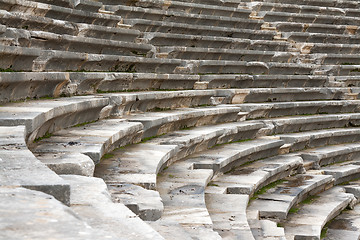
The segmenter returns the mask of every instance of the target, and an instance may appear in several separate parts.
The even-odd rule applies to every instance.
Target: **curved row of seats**
[[[0,0],[0,149],[1,183],[0,220],[2,224],[0,238],[19,237],[69,239],[318,239],[328,231],[328,239],[358,237],[358,216],[359,140],[359,35],[359,1],[311,0],[242,1],[236,0],[119,1],[109,0]],[[337,220],[351,224],[338,227]]]

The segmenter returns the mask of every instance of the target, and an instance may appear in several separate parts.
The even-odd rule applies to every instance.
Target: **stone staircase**
[[[359,239],[359,231],[360,123],[360,57],[360,2],[353,0],[274,0],[268,1],[232,0],[122,1],[108,0],[0,0],[0,216],[0,239],[267,239]]]

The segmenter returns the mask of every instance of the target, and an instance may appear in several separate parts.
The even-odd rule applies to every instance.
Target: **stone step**
[[[238,89],[234,89],[232,95],[234,95],[231,103],[236,104],[249,103],[272,102],[279,102],[302,101],[311,101],[344,99],[348,99],[348,93],[352,91],[356,92],[355,88],[351,90],[347,88],[292,88],[258,88]],[[224,95],[231,90],[218,90],[219,93],[224,92]]]
[[[162,171],[157,180],[158,184],[157,187],[164,204],[164,211],[160,221],[167,224],[176,223],[180,224],[184,229],[192,237],[198,236],[198,239],[221,239],[218,233],[213,230],[213,225],[206,206],[204,190],[206,186],[213,174],[212,170],[205,169],[196,170],[188,169],[187,160],[177,162]],[[202,233],[200,236],[196,234],[201,229]],[[195,233],[191,229],[197,229]]]
[[[45,71],[97,71],[130,72],[137,72],[150,73],[154,72],[159,73],[173,73],[176,67],[182,64],[182,60],[168,59],[161,59],[130,56],[123,56],[103,54],[91,54],[76,52],[71,52],[55,50],[41,50],[32,48],[8,46],[0,45],[0,53],[5,57],[0,60],[0,67],[4,69],[9,69],[17,71],[34,71],[38,72]]]
[[[332,100],[318,101],[314,100],[314,101],[283,102],[261,103],[253,103],[233,104],[236,106],[240,107],[242,111],[248,112],[247,119],[271,118],[278,117],[287,116],[302,115],[325,114],[331,114],[350,113],[348,112],[356,113],[360,111],[359,107],[360,101],[356,100]]]
[[[171,22],[179,23],[190,24],[213,26],[231,28],[261,29],[260,28],[264,21],[253,20],[248,18],[238,18],[233,16],[231,17],[212,15],[208,15],[196,13],[183,12],[168,10],[162,10],[150,8],[135,7],[131,6],[118,5],[107,8],[111,11],[115,12],[115,14],[121,16],[125,21],[133,19],[145,19],[154,21]]]
[[[339,2],[335,0],[324,1],[320,0],[302,0],[298,1],[294,0],[271,0],[266,2],[277,3],[286,4],[290,4],[296,6],[298,5],[302,7],[309,6],[327,7],[342,8],[346,8],[357,9],[359,5],[358,1],[357,0],[353,1],[349,1],[347,0],[340,2]],[[244,2],[251,2],[251,0],[244,0]],[[263,0],[258,1],[260,2],[264,2]]]
[[[197,82],[199,82],[200,76],[179,74],[165,74],[143,73],[120,73],[112,72],[108,73],[102,72],[0,72],[0,93],[2,97],[0,102],[4,103],[28,99],[35,99],[47,97],[54,97],[93,94],[118,91],[133,91],[156,90],[175,90],[195,89]]]
[[[256,139],[256,140],[241,142],[237,142],[227,145],[216,147],[209,150],[191,155],[192,167],[194,169],[212,169],[216,173],[226,172],[243,164],[262,158],[273,156],[279,153],[280,149],[284,142],[280,140],[266,139]]]
[[[133,29],[128,29],[120,27],[109,27],[105,26],[82,23],[77,23],[67,20],[55,20],[49,17],[37,16],[26,14],[22,12],[9,12],[4,10],[0,10],[0,23],[12,28],[25,29],[32,31],[40,31],[49,32],[57,34],[65,34],[77,36],[97,38],[109,40],[118,40],[122,41],[133,42],[140,35],[140,31]]]
[[[1,163],[0,161],[1,171],[1,186],[7,188],[22,187],[43,192],[53,196],[58,200],[67,205],[69,204],[70,188],[68,184],[67,184],[52,171],[39,161],[26,146],[25,139],[26,133],[25,126],[19,125],[15,126],[6,126],[8,127],[1,126],[0,131],[0,142],[1,148],[0,155]]]
[[[257,30],[255,29],[242,28],[240,29],[236,28],[218,27],[202,25],[198,25],[181,23],[171,22],[155,21],[144,19],[125,19],[124,23],[131,25],[133,29],[136,29],[145,32],[156,32],[178,34],[182,34],[185,32],[190,33],[193,35],[203,35],[223,37],[243,38],[255,40],[271,40],[275,34],[275,32]]]
[[[77,1],[69,0],[62,0],[58,1],[50,0],[33,0],[34,2],[38,2],[45,3],[50,5],[54,5],[62,7],[75,9],[85,11],[93,12],[97,12],[102,6],[103,5],[99,2],[97,2],[89,0],[81,0]]]
[[[112,201],[106,185],[102,179],[75,175],[63,175],[61,176],[71,187],[71,194],[70,205],[71,209],[89,225],[96,230],[103,230],[121,239],[165,239],[147,224],[139,218],[121,203],[113,203]],[[115,228],[114,226],[119,226]]]
[[[29,12],[34,16],[47,17],[53,19],[61,20],[65,20],[73,22],[99,25],[111,27],[116,27],[117,25],[122,19],[122,17],[105,14],[89,12],[85,12],[81,10],[74,9],[70,9],[63,7],[30,1],[24,0],[15,2],[11,0],[0,0],[0,9],[8,11],[14,13],[21,12],[19,13]]]
[[[301,205],[299,211],[295,214],[290,214],[283,225],[285,230],[285,234],[287,239],[320,239],[321,230],[328,221],[335,217],[344,209],[354,200],[354,196],[351,194],[345,193],[342,187],[335,187],[317,195],[317,197],[310,200],[310,204],[306,204]]]
[[[247,50],[226,49],[218,48],[204,48],[186,47],[182,47],[174,46],[172,47],[158,47],[157,54],[166,54],[167,59],[185,59],[194,60],[198,59],[205,60],[219,60],[240,61],[244,61],[281,62],[291,62],[293,58],[297,56],[293,53],[269,51]]]
[[[336,83],[340,83],[341,85],[346,86],[356,87],[360,86],[360,76],[338,76],[340,77],[335,77],[335,81]]]
[[[272,26],[276,27],[277,30],[282,32],[286,36],[292,35],[291,33],[294,32],[303,32],[321,34],[347,35],[354,36],[359,36],[359,33],[357,33],[357,26],[339,25],[318,24],[312,23],[307,24],[303,23],[281,22],[275,22],[271,24],[273,25]],[[289,31],[290,33],[291,34],[287,34]]]
[[[360,154],[360,146],[358,142],[354,142],[356,143],[341,144],[322,147],[311,149],[306,150],[299,152],[304,160],[304,164],[306,168],[311,168],[320,169],[318,167],[332,164],[351,160],[359,158]]]
[[[258,219],[251,219],[250,227],[251,226],[261,219],[270,219],[277,222],[285,220],[289,212],[296,204],[306,199],[310,196],[315,195],[333,186],[334,180],[332,176],[326,175],[299,174],[281,179],[277,185],[263,193],[257,196],[257,198],[251,202],[247,209],[249,212],[256,212],[259,217]]]
[[[356,162],[341,163],[326,167],[320,169],[327,175],[332,175],[335,179],[335,184],[342,184],[359,178],[360,176],[360,169],[359,162],[355,161]],[[346,191],[351,193],[351,191],[348,191],[345,187]]]
[[[358,44],[349,44],[329,43],[296,43],[295,46],[298,49],[300,49],[300,52],[303,53],[319,54],[324,53],[330,54],[334,53],[341,54],[355,54],[359,53],[360,49],[360,45]]]
[[[345,143],[351,143],[360,141],[360,128],[342,128],[336,129],[325,129],[314,131],[309,131],[297,133],[285,134],[275,135],[282,140],[291,145],[290,147],[290,151],[296,151],[304,149],[311,148],[319,147],[329,145],[333,145]]]
[[[243,239],[252,240],[254,239],[246,217],[246,210],[248,203],[249,199],[249,195],[233,194],[228,194],[206,193],[205,195],[207,208],[213,223],[213,229],[219,233],[222,238],[237,239]]]
[[[356,239],[356,240],[360,239],[360,225],[358,219],[360,212],[360,206],[358,203],[352,210],[348,211],[343,211],[340,215],[335,218],[326,226],[327,230],[326,235],[324,239],[327,240],[339,240]]]
[[[259,160],[242,166],[236,167],[231,171],[213,178],[206,188],[206,193],[237,194],[245,194],[251,197],[259,190],[263,187],[271,183],[288,176],[302,168],[302,158],[294,154],[284,154]]]
[[[82,96],[78,97],[53,99],[12,103],[7,104],[0,109],[0,124],[3,126],[10,126],[25,125],[26,129],[25,138],[30,145],[34,140],[47,134],[50,134],[61,129],[65,128],[86,122],[93,121],[105,116],[101,112],[109,103],[109,99],[101,96]]]
[[[93,176],[94,166],[99,163],[101,158],[107,153],[119,147],[139,142],[142,136],[143,124],[136,122],[128,122],[121,119],[105,119],[94,123],[86,124],[82,126],[65,129],[53,133],[51,137],[40,140],[36,144],[31,150],[37,157],[51,169],[58,174],[73,174],[89,176]],[[86,155],[81,157],[77,155]]]
[[[342,8],[334,7],[322,7],[323,5],[319,6],[305,5],[299,5],[292,3],[293,4],[287,3],[283,3],[267,2],[262,1],[255,3],[248,3],[247,5],[252,11],[261,12],[269,11],[276,12],[281,12],[301,14],[316,14],[321,15],[344,16],[351,16],[356,17],[355,13],[360,14],[358,9],[347,8],[343,7]],[[327,4],[328,2],[324,3]]]
[[[177,108],[195,107],[202,105],[215,105],[221,103],[229,103],[234,96],[231,90],[225,97],[222,93],[217,94],[216,90],[205,90],[201,91],[193,90],[186,90],[184,91],[166,91],[119,93],[109,93],[90,96],[81,96],[66,98],[27,101],[25,102],[9,103],[1,107],[0,112],[0,122],[3,126],[26,125],[26,138],[28,143],[46,134],[49,134],[64,128],[87,122],[89,122],[107,117],[111,115],[119,116],[128,114],[133,112],[157,110],[169,110]]]
[[[196,35],[193,31],[186,33],[179,33],[147,32],[143,33],[147,42],[156,46],[181,46],[188,47],[211,48],[240,49],[257,50],[261,50],[265,51],[269,50],[274,51],[286,51],[290,48],[290,44],[286,42],[281,42],[283,43],[268,41],[272,39],[270,37],[266,40],[257,39],[256,34],[252,35],[248,35],[249,39],[244,38],[240,35],[236,37],[200,35]],[[190,35],[190,33],[194,34],[195,35]]]
[[[100,162],[95,171],[95,175],[102,178],[108,183],[131,183],[141,185],[148,189],[155,189],[156,181],[156,175],[165,167],[170,165],[177,160],[181,159],[195,152],[201,151],[205,149],[210,148],[217,144],[221,144],[233,141],[254,137],[256,133],[263,125],[256,123],[249,124],[246,122],[238,122],[234,123],[227,123],[218,125],[198,127],[190,130],[176,131],[160,137],[152,139],[141,144],[134,145],[112,152],[113,156]],[[263,148],[281,145],[282,141],[277,140],[269,142],[272,144],[265,145],[270,141],[264,141]],[[123,163],[123,167],[119,167],[116,159],[120,159]],[[151,158],[143,159],[143,156],[152,156]]]
[[[150,192],[142,191],[132,185],[140,185],[147,189],[153,190],[157,188],[156,179],[162,169],[174,162],[193,153],[207,149],[217,144],[221,144],[247,138],[253,138],[258,130],[263,125],[255,124],[248,124],[245,122],[238,122],[236,123],[227,123],[218,125],[198,127],[191,130],[176,131],[154,139],[149,140],[141,144],[129,146],[112,152],[112,156],[103,160],[96,166],[95,175],[104,179],[111,189],[115,189],[116,194],[115,197],[123,201],[129,202],[130,207],[145,220],[155,220],[160,217],[162,210],[162,205],[160,200],[156,201],[151,198],[143,196],[154,195],[153,191]],[[134,196],[134,192],[138,195],[139,203],[135,199],[130,202],[127,192]],[[118,159],[122,159],[119,167]]]
[[[142,113],[138,114],[136,113],[125,116],[123,118],[131,122],[141,122],[144,126],[144,133],[142,138],[146,138],[167,133],[172,131],[205,125],[216,124],[228,122],[238,121],[246,118],[246,113],[240,112],[238,107],[227,107],[216,107],[194,108],[184,108],[176,110],[170,111],[152,112]]]
[[[107,239],[124,239],[115,236],[108,232],[101,229],[95,229],[91,227],[77,216],[69,207],[65,206],[55,199],[50,195],[38,191],[30,190],[19,187],[10,188],[3,186],[0,189],[0,213],[2,217],[0,219],[1,238],[6,239],[22,239],[25,237],[31,239],[45,239],[50,237],[55,240],[66,239],[93,240],[106,238]]]
[[[200,75],[200,81],[206,83],[207,83],[207,87],[211,89],[216,88],[278,88],[291,87],[289,88],[302,87],[323,87],[327,86],[329,81],[327,76],[298,75],[253,75],[231,74],[223,74],[219,75],[215,74],[209,75]]]
[[[54,50],[76,52],[83,52],[97,54],[102,54],[117,55],[151,57],[153,56],[154,52],[152,45],[140,43],[135,43],[119,41],[100,39],[97,38],[58,34],[40,31],[30,31],[22,29],[11,28],[7,28],[7,31],[3,34],[7,37],[9,37],[13,40],[8,45],[16,43],[16,46],[46,50],[50,49]]]
[[[270,119],[260,120],[260,122],[264,123],[268,126],[264,129],[267,135],[288,133],[293,132],[301,132],[305,131],[318,130],[328,128],[336,128],[347,127],[351,126],[354,127],[358,126],[358,119],[360,116],[358,113],[352,113],[348,114],[325,114],[305,116],[291,116],[280,118],[274,118]]]
[[[251,12],[249,9],[243,9],[239,8],[222,6],[218,5],[217,6],[200,3],[194,3],[182,1],[174,1],[168,2],[164,0],[158,0],[154,1],[146,0],[141,0],[136,2],[131,2],[129,6],[134,6],[146,8],[167,10],[179,12],[183,12],[184,11],[188,13],[195,14],[213,15],[220,16],[242,18],[248,18]],[[121,4],[125,4],[125,2],[121,2]],[[117,1],[116,5],[120,4]],[[129,4],[127,1],[126,4]]]
[[[272,11],[268,11],[259,14],[264,16],[264,22],[284,22],[305,23],[309,23],[310,27],[313,24],[335,25],[340,26],[338,25],[358,26],[360,22],[360,18],[358,17],[339,16],[339,15],[335,16],[332,14],[328,15],[322,14],[298,13],[278,12]]]
[[[341,34],[321,33],[299,32],[290,32],[286,33],[283,33],[289,41],[299,42],[322,43],[330,43],[335,44],[340,42],[338,41],[340,41],[345,44],[358,44],[359,42],[360,37],[357,35]]]

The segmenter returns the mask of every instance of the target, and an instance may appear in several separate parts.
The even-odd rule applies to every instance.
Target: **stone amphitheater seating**
[[[0,0],[0,239],[207,239],[239,239],[256,240],[285,239],[359,239],[360,165],[360,57],[360,0],[178,0],[174,1],[156,0]]]

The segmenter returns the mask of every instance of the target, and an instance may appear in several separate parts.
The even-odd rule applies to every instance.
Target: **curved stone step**
[[[254,137],[255,133],[264,125],[257,123],[237,122],[239,123],[230,123],[214,125],[210,128],[208,126],[198,127],[191,130],[186,130],[169,133],[169,134],[153,139],[141,144],[126,147],[112,152],[113,157],[106,159],[99,164],[96,169],[95,175],[103,178],[108,183],[131,183],[141,185],[149,189],[154,189],[156,184],[156,175],[164,168],[177,160],[185,157],[192,153],[206,149],[218,144]],[[267,141],[263,140],[264,148],[279,147],[283,142],[278,140]],[[121,159],[123,166],[118,166],[118,159]],[[255,152],[259,148],[248,146]],[[224,161],[223,165],[227,164]]]
[[[339,26],[340,25],[355,25],[353,26],[359,25],[360,21],[360,17],[353,17],[343,16],[339,15],[335,16],[333,14],[327,15],[325,14],[297,13],[279,12],[269,11],[264,13],[264,21],[269,22],[284,22],[307,23],[311,26],[313,24],[335,25]]]
[[[18,28],[25,29],[33,31],[41,31],[50,32],[58,34],[66,34],[71,35],[97,38],[111,40],[116,40],[132,42],[140,35],[140,31],[132,29],[109,27],[99,25],[95,25],[83,23],[76,23],[69,21],[59,20],[55,20],[51,18],[31,15],[20,12],[9,12],[4,10],[0,10],[0,23],[13,28]]]
[[[91,54],[76,52],[71,52],[56,50],[42,50],[23,47],[5,46],[0,44],[0,52],[6,57],[1,59],[0,66],[4,69],[27,71],[98,71],[131,72],[141,72],[145,73],[149,72],[166,73],[173,73],[176,67],[181,65],[183,61],[176,59],[162,59],[141,57],[129,56],[123,56],[103,54]]]
[[[234,96],[231,103],[235,104],[240,103],[257,103],[280,102],[303,101],[308,101],[325,100],[334,100],[347,99],[349,92],[354,91],[354,96],[358,95],[355,88],[351,90],[347,88],[318,88],[312,87],[314,88],[251,88],[245,89],[223,90],[220,89],[216,91],[225,95],[230,91]],[[298,103],[299,105],[302,103]]]
[[[50,0],[35,0],[35,2],[40,2],[45,3],[50,5],[54,5],[62,7],[70,8],[80,10],[93,12],[97,12],[102,6],[103,5],[99,2],[92,1],[86,0],[72,1],[74,0],[62,0],[58,1]]]
[[[47,50],[49,49],[54,50],[74,52],[83,52],[95,54],[114,55],[135,56],[150,57],[154,54],[152,44],[136,43],[95,38],[91,37],[76,36],[40,31],[30,31],[22,29],[11,28],[7,28],[7,30],[3,35],[12,37],[12,43],[17,43],[17,46],[38,49]]]
[[[340,41],[345,44],[358,44],[359,42],[360,37],[356,35],[335,34],[325,33],[320,33],[298,32],[289,32],[287,33],[283,33],[284,36],[290,41],[300,42],[321,43],[337,43]]]
[[[70,206],[72,210],[94,229],[99,230],[103,230],[119,238],[132,239],[164,239],[163,237],[133,213],[121,203],[113,203],[112,201],[106,185],[102,179],[73,175],[63,175],[61,176],[71,187],[71,191]]]
[[[306,168],[313,168],[317,169],[321,166],[342,162],[351,160],[356,159],[360,156],[360,144],[356,142],[356,143],[341,144],[310,149],[299,152],[304,160],[304,164]]]
[[[320,0],[303,0],[299,1],[291,0],[271,0],[266,2],[285,4],[291,4],[296,6],[298,5],[302,7],[310,6],[327,7],[332,8],[330,7],[339,8],[352,8],[356,9],[358,5],[358,1],[347,0],[340,2],[339,2],[335,0],[324,1]],[[248,2],[248,0],[244,1]],[[259,2],[263,2],[262,0]]]
[[[333,165],[328,167],[322,168],[321,169],[322,172],[327,175],[332,175],[335,179],[335,184],[343,184],[350,181],[357,179],[360,177],[360,169],[359,162],[355,161],[355,162],[350,161],[352,162],[335,164]],[[348,192],[352,193],[347,189],[345,188],[347,192]],[[359,197],[355,195],[354,193],[355,197]]]
[[[262,126],[261,124],[249,124],[245,122],[238,122],[215,125],[199,127],[189,130],[173,132],[137,145],[126,147],[113,152],[111,158],[104,159],[96,166],[95,175],[104,179],[116,198],[121,199],[129,203],[131,209],[138,213],[144,220],[155,220],[160,217],[162,210],[162,206],[161,201],[154,201],[154,198],[143,197],[144,193],[147,197],[149,194],[153,196],[152,192],[141,191],[135,187],[134,191],[132,185],[140,185],[147,189],[156,189],[156,178],[160,173],[161,169],[166,169],[166,166],[195,152],[202,151],[215,145],[248,138],[253,138],[256,133]],[[138,202],[130,201],[127,195],[127,191],[140,197]],[[118,159],[120,159],[121,165],[119,163]]]
[[[185,32],[190,33],[193,35],[204,35],[224,37],[244,38],[256,40],[271,40],[275,34],[275,32],[266,31],[250,29],[244,29],[221,27],[217,27],[202,25],[197,25],[181,23],[171,22],[154,21],[145,19],[125,19],[124,23],[131,25],[135,29],[145,32],[151,32],[174,33],[181,34]]]
[[[290,43],[284,42],[274,42],[266,40],[257,39],[255,35],[251,35],[254,39],[250,39],[244,38],[240,36],[236,37],[200,35],[196,35],[196,32],[191,31],[184,33],[179,33],[147,32],[143,33],[143,38],[149,43],[159,47],[166,46],[200,47],[205,48],[215,48],[236,49],[259,50],[283,51],[287,51],[290,47]]]
[[[286,13],[309,14],[327,15],[338,16],[356,16],[355,13],[359,13],[358,9],[347,8],[343,7],[342,8],[334,7],[323,7],[319,6],[307,5],[301,5],[286,3],[264,2],[262,1],[255,4],[248,3],[247,6],[252,8],[250,9],[257,12],[261,11],[286,12]],[[328,0],[327,2],[323,4],[328,4]]]
[[[20,1],[4,0],[0,0],[1,8],[10,12],[31,12],[33,15],[38,16],[48,17],[54,19],[63,20],[67,20],[73,22],[93,24],[107,26],[112,27],[116,27],[117,25],[122,19],[122,17],[105,14],[89,12],[85,12],[81,10],[71,9],[66,8],[47,4],[24,0]]]
[[[222,74],[220,75],[213,74],[209,75],[200,75],[200,81],[206,83],[208,88],[266,88],[282,88],[287,87],[291,88],[300,87],[324,87],[328,85],[328,77],[324,76],[300,75],[253,75],[231,74]]]
[[[178,109],[170,111],[152,112],[142,113],[138,114],[136,113],[125,116],[123,118],[131,122],[141,122],[144,126],[144,131],[143,138],[146,138],[167,133],[171,131],[204,125],[216,124],[228,122],[238,121],[246,118],[246,113],[239,111],[239,108],[235,107],[227,106],[229,107],[215,107],[193,108],[186,108]]]
[[[327,240],[339,240],[356,239],[356,240],[360,238],[360,226],[358,222],[358,218],[360,213],[360,205],[356,205],[352,210],[348,211],[344,211],[327,225],[327,230],[326,235],[324,239]]]
[[[234,104],[235,106],[239,106],[242,111],[248,112],[247,119],[271,118],[285,116],[303,115],[324,114],[330,114],[351,113],[349,112],[355,113],[359,111],[359,107],[360,101],[356,100],[334,100],[318,101],[314,100],[314,101],[283,102],[261,103],[243,103],[238,105]],[[334,95],[335,99],[338,96]]]
[[[335,128],[346,127],[350,126],[354,127],[359,125],[358,120],[360,116],[358,113],[350,113],[346,114],[327,114],[304,116],[291,116],[279,118],[275,118],[262,120],[257,120],[268,125],[264,130],[268,135],[275,134],[280,134],[294,132],[300,132],[307,131],[324,129],[329,128]]]
[[[0,108],[0,125],[5,126],[26,125],[26,139],[29,144],[34,140],[48,133],[49,134],[55,131],[78,124],[96,120],[102,115],[101,112],[104,107],[108,106],[109,102],[109,99],[101,96],[96,97],[92,96],[84,96],[80,97],[64,98],[15,103],[10,103]]]
[[[260,219],[252,219],[253,222],[264,218],[274,220],[278,222],[286,220],[288,214],[291,208],[298,203],[304,200],[310,196],[315,195],[333,186],[334,181],[333,176],[325,175],[298,174],[298,175],[287,177],[280,180],[282,181],[273,188],[269,189],[264,193],[258,195],[256,199],[251,202],[246,211],[256,212]]]
[[[183,11],[194,14],[200,14],[211,15],[231,17],[244,18],[248,18],[251,12],[249,9],[243,9],[239,8],[222,6],[218,5],[217,6],[200,3],[193,3],[181,1],[172,1],[169,3],[164,0],[157,0],[155,1],[145,0],[135,2],[131,3],[131,6],[136,6],[146,8],[159,9],[163,9],[175,11]],[[112,4],[111,2],[107,2],[107,4]],[[118,2],[113,4],[119,4]],[[124,4],[125,2],[120,3]]]
[[[43,192],[53,196],[58,200],[67,205],[69,204],[70,192],[70,186],[67,184],[52,171],[39,161],[27,147],[25,141],[26,131],[24,126],[5,126],[7,127],[0,126],[0,143],[1,147],[0,156],[0,166],[1,172],[0,185],[7,188],[22,187]]]
[[[222,175],[216,176],[206,188],[206,193],[238,194],[245,194],[252,197],[254,193],[263,187],[284,177],[288,176],[302,167],[302,158],[294,154],[285,154],[260,160],[237,167],[230,171]]]
[[[296,214],[290,214],[283,225],[285,230],[286,239],[320,239],[321,230],[326,223],[336,216],[344,209],[354,200],[354,196],[351,194],[345,193],[342,187],[334,187],[324,192],[319,194],[315,199],[312,199],[310,204],[302,205],[299,210]]]
[[[53,239],[66,239],[93,240],[105,238],[110,239],[123,239],[103,230],[95,229],[91,227],[77,216],[70,208],[65,206],[51,196],[38,191],[29,190],[20,187],[10,188],[2,186],[0,189],[0,213],[2,217],[0,219],[0,228],[1,230],[0,237],[4,239],[20,239],[26,237],[30,239],[43,239],[51,237]]]
[[[136,122],[127,122],[123,120],[113,119],[107,119],[77,127],[70,128],[58,131],[51,135],[51,137],[40,140],[36,144],[31,150],[36,156],[40,160],[44,163],[51,169],[58,174],[75,174],[89,176],[93,175],[95,164],[98,164],[103,156],[114,149],[123,146],[139,142],[142,136],[143,124]]]
[[[275,135],[290,145],[290,151],[296,151],[308,148],[312,148],[329,145],[333,145],[345,143],[351,143],[360,141],[360,128],[342,128],[338,129],[326,129],[314,131],[310,131],[297,133]]]
[[[196,13],[195,14],[181,11],[163,10],[130,6],[120,5],[115,6],[109,6],[107,9],[122,17],[125,21],[133,19],[145,19],[155,21],[171,22],[188,24],[203,25],[210,25],[216,27],[238,28],[253,29],[259,29],[264,22],[260,20],[254,20],[247,18],[242,18],[212,15],[208,15]]]

